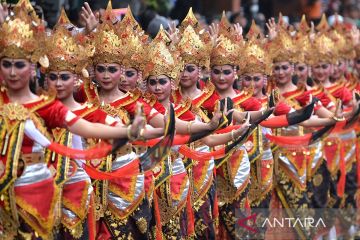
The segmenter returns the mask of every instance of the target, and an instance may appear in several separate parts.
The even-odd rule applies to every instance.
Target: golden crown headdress
[[[294,62],[297,63],[303,63],[308,64],[308,57],[311,46],[310,35],[309,36],[310,31],[310,27],[307,23],[305,15],[303,15],[300,22],[299,26],[298,31],[293,38],[297,53],[295,57],[294,58]]]
[[[140,34],[143,34],[143,30],[140,25],[136,20],[133,15],[130,6],[128,6],[125,14],[118,27],[119,31],[127,29],[131,29],[136,32]]]
[[[238,66],[240,61],[241,53],[244,43],[242,36],[237,35],[234,29],[228,21],[226,17],[224,11],[221,20],[219,24],[219,33],[218,42],[216,46],[212,50],[210,57],[211,66],[220,65],[231,65]]]
[[[210,55],[212,48],[213,44],[209,33],[205,31],[200,31],[198,35],[190,24],[188,25],[182,34],[182,38],[178,44],[178,48],[180,52],[183,62],[188,64],[191,63],[203,68],[209,68],[210,62]]]
[[[352,39],[350,38],[352,37],[347,36],[345,31],[341,31],[342,29],[337,30],[335,29],[329,33],[330,38],[333,40],[335,45],[336,45],[338,55],[337,56],[338,58],[349,59],[353,59],[356,55]]]
[[[183,68],[183,64],[179,55],[179,53],[174,47],[170,45],[171,41],[167,36],[161,24],[158,34],[152,41],[147,48],[145,65],[143,73],[145,78],[151,76],[166,75],[173,79],[173,80],[177,81],[180,72]]]
[[[264,46],[260,41],[249,41],[245,43],[245,48],[242,55],[243,60],[240,65],[240,74],[251,73],[261,73],[267,75],[271,74],[272,68],[272,60],[269,55],[268,55]]]
[[[246,39],[248,40],[263,39],[263,35],[260,28],[255,22],[255,20],[252,20],[251,26],[250,26],[249,30],[246,35]]]
[[[99,25],[96,32],[94,32],[90,35],[91,39],[90,43],[95,47],[95,51],[92,60],[94,64],[103,63],[116,63],[121,64],[124,58],[125,54],[125,50],[122,43],[121,39],[117,33],[116,27],[114,24],[114,20],[115,18],[112,12],[111,1],[109,1],[108,5],[100,24]]]
[[[280,27],[277,36],[270,42],[269,47],[269,53],[273,60],[273,62],[296,62],[297,51],[294,40],[287,30],[281,28]]]
[[[139,70],[143,69],[144,60],[145,56],[145,47],[148,42],[148,36],[144,32],[141,27],[135,19],[129,6],[125,15],[121,22],[116,25],[116,30],[121,40],[122,44],[122,48],[125,49],[124,53],[124,57],[122,60],[121,64],[127,68],[131,67],[135,68]]]
[[[27,59],[34,63],[38,62],[44,67],[48,67],[48,60],[45,54],[44,48],[42,48],[44,42],[45,36],[45,27],[41,23],[37,24],[31,15],[28,11],[29,10],[28,6],[25,7],[27,1],[23,1],[19,4],[25,8],[18,8],[18,11],[14,19],[11,19],[3,23],[0,28],[0,58],[5,57],[24,59]]]
[[[337,48],[333,40],[324,33],[320,33],[320,35],[315,38],[309,51],[308,60],[310,61],[308,61],[310,65],[315,65],[319,63],[319,62],[334,63],[336,62],[337,54]]]
[[[15,16],[19,17],[24,14],[25,14],[30,18],[34,25],[38,25],[41,24],[41,20],[37,15],[34,9],[29,0],[19,0],[17,4],[15,5],[14,10]]]
[[[303,35],[308,34],[308,33],[310,30],[310,28],[307,22],[305,14],[303,14],[298,28],[298,33],[302,34]]]
[[[191,6],[186,16],[182,22],[181,23],[179,27],[180,32],[183,33],[188,26],[191,26],[197,34],[200,30],[201,30],[199,24],[198,20],[195,16],[193,12],[192,8]]]
[[[66,28],[59,27],[53,32],[51,36],[47,37],[45,47],[46,48],[50,64],[48,71],[70,71],[78,74],[82,73],[86,78],[88,75],[86,71],[86,67],[88,64],[93,53],[93,49],[90,45],[82,46],[71,34]]]
[[[319,23],[316,27],[316,30],[320,32],[325,32],[329,30],[330,28],[330,27],[328,23],[327,18],[325,14],[323,14]]]
[[[249,31],[246,36],[248,40],[245,44],[244,49],[242,53],[242,60],[240,63],[240,74],[251,73],[260,73],[268,75],[271,73],[272,67],[272,60],[267,52],[265,47],[265,43],[263,40],[261,32],[259,28],[254,21],[253,21]]]
[[[64,8],[62,8],[60,14],[60,16],[58,20],[53,29],[56,29],[62,27],[62,28],[66,28],[69,29],[67,28],[75,26],[70,22],[70,21],[66,13]]]

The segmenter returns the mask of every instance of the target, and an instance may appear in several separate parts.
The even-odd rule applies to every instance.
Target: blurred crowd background
[[[335,21],[335,13],[339,15],[338,19],[360,27],[360,0],[257,0],[112,0],[113,8],[126,8],[129,4],[134,15],[145,31],[152,36],[156,35],[161,23],[166,28],[171,20],[181,22],[186,15],[191,6],[195,14],[205,28],[210,24],[219,20],[224,10],[231,23],[239,23],[243,28],[245,34],[250,26],[252,18],[266,32],[265,22],[272,17],[277,18],[281,12],[285,21],[295,26],[300,21],[302,14],[306,14],[308,21],[314,21],[315,25],[320,19],[322,14],[326,12],[330,24]],[[84,0],[33,0],[32,2],[39,14],[43,16],[49,29],[55,24],[60,13],[61,7],[64,7],[71,21],[79,27],[84,24],[81,20],[80,15]],[[87,0],[93,11],[98,11],[101,13],[106,7],[108,0]],[[7,0],[6,3],[16,3],[18,0]]]

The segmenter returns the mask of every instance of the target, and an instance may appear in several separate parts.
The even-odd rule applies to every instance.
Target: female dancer
[[[43,54],[36,52],[43,49],[39,47],[44,37],[41,24],[36,27],[32,24],[33,20],[25,12],[20,12],[15,18],[4,23],[1,27],[1,64],[0,71],[6,86],[1,87],[2,119],[2,144],[3,148],[1,160],[2,169],[1,176],[1,213],[2,221],[8,222],[10,227],[5,229],[5,235],[10,237],[17,236],[40,236],[46,238],[51,236],[55,222],[54,215],[55,207],[58,202],[58,190],[55,185],[52,175],[46,165],[44,151],[47,145],[45,139],[35,137],[42,133],[42,137],[50,129],[58,127],[65,127],[75,134],[85,137],[92,137],[104,139],[134,137],[138,135],[138,126],[142,124],[143,120],[137,116],[134,127],[130,124],[128,130],[124,127],[112,127],[90,123],[73,114],[62,104],[51,96],[42,95],[38,96],[30,92],[29,83],[31,72],[31,61],[39,61],[46,67],[47,62],[45,57],[40,58]]]

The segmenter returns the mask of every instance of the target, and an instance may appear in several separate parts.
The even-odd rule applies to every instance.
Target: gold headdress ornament
[[[338,55],[337,56],[338,58],[349,59],[351,59],[350,60],[354,58],[356,54],[354,48],[352,40],[348,37],[346,36],[346,32],[339,32],[338,30],[334,30],[330,32],[330,38],[334,41],[335,47],[336,45]]]
[[[135,19],[133,15],[129,6],[128,7],[126,13],[124,17],[120,23],[116,24],[115,28],[121,40],[122,44],[122,49],[124,49],[124,57],[121,63],[123,65],[127,68],[131,67],[139,70],[143,69],[144,60],[145,54],[145,46],[148,42],[148,36],[144,34],[144,32],[141,27]]]
[[[338,15],[336,13],[335,18],[335,23],[333,24],[333,28],[329,35],[335,43],[336,46],[338,51],[338,56],[339,58],[348,59],[353,59],[356,55],[355,51],[354,47],[355,48],[349,29],[347,29],[346,25],[340,22],[338,18]]]
[[[178,48],[180,52],[183,62],[187,64],[191,63],[203,68],[209,68],[210,62],[210,55],[212,48],[212,41],[210,36],[207,32],[203,31],[202,33],[197,34],[190,24],[188,25],[182,34],[182,38],[178,44]]]
[[[55,30],[51,36],[47,37],[45,47],[46,48],[50,63],[50,65],[47,71],[68,71],[84,75],[84,77],[88,77],[88,74],[86,70],[90,58],[93,53],[93,50],[89,44],[85,47],[78,43],[76,40],[67,29],[60,27]]]
[[[54,29],[56,29],[60,27],[65,27],[65,28],[70,26],[74,26],[73,25],[70,21],[66,13],[64,8],[62,8],[61,11],[60,16],[57,22],[54,27]]]
[[[309,51],[308,60],[310,65],[315,65],[321,62],[330,63],[335,63],[337,58],[337,48],[334,43],[332,39],[328,37],[325,33],[321,33],[320,35],[315,38]]]
[[[263,38],[263,35],[259,27],[255,22],[255,20],[253,19],[250,27],[249,30],[246,35],[246,39],[249,40],[253,40],[261,38]]]
[[[329,30],[330,28],[328,23],[327,18],[325,14],[323,14],[319,23],[316,27],[316,30],[320,32],[325,32]]]
[[[26,8],[24,6],[23,10],[19,9],[15,19],[11,19],[3,23],[0,28],[0,58],[5,57],[21,59],[27,59],[34,63],[38,62],[44,67],[48,67],[49,62],[45,54],[45,50],[42,47],[44,42],[45,36],[45,27],[41,24],[36,24],[32,18],[28,13]],[[24,1],[20,4],[26,4],[26,1]]]
[[[38,25],[41,24],[41,20],[37,15],[34,9],[29,0],[19,0],[17,4],[15,5],[14,10],[15,16],[18,17],[23,14],[25,14],[29,16],[34,25]]]
[[[289,24],[284,20],[284,17],[282,13],[283,12],[279,12],[278,18],[278,22],[277,24],[278,28],[280,28],[284,30],[291,30],[287,28],[289,28]]]
[[[303,14],[300,22],[298,32],[302,34],[307,34],[309,32],[310,28],[307,22],[305,14]]]
[[[140,70],[144,68],[144,59],[146,56],[146,45],[148,45],[147,38],[147,36],[143,35],[141,35],[141,36],[131,29],[126,28],[125,31],[121,31],[120,36],[122,43],[122,49],[124,49],[124,56],[121,63],[125,68],[129,68],[131,67]]]
[[[295,57],[294,58],[294,62],[297,63],[303,63],[308,64],[308,57],[311,46],[311,40],[310,42],[309,32],[310,28],[308,24],[307,23],[305,15],[303,15],[300,23],[299,26],[298,32],[296,34],[293,38],[297,53]]]
[[[179,55],[179,52],[175,49],[169,49],[174,47],[170,45],[170,40],[167,36],[161,24],[158,34],[152,41],[147,48],[145,65],[143,73],[144,77],[146,78],[150,76],[166,75],[173,79],[173,80],[178,81],[178,76],[180,72],[183,68],[183,64]],[[174,85],[177,86],[177,84]]]
[[[288,31],[280,27],[277,36],[270,42],[269,47],[269,53],[273,60],[273,62],[296,62],[296,60],[297,50],[294,42],[292,37],[291,36]]]
[[[200,30],[198,19],[195,16],[193,12],[192,8],[191,6],[186,16],[182,22],[181,23],[179,27],[180,32],[183,33],[188,26],[191,26],[194,30],[194,31],[198,33]]]
[[[210,58],[211,66],[220,65],[231,65],[238,66],[241,57],[241,53],[244,45],[244,42],[242,36],[237,35],[234,29],[228,21],[225,15],[224,11],[221,20],[219,24],[219,32],[218,43],[213,49],[211,53]]]
[[[228,20],[227,15],[226,17],[225,11],[223,11],[222,16],[219,23],[219,35],[221,35],[229,37],[233,37],[235,36],[235,32],[234,28],[233,28]]]
[[[242,57],[243,61],[240,64],[240,74],[253,73],[261,73],[267,75],[271,74],[272,68],[272,60],[271,58],[266,51],[264,44],[262,44],[260,40],[252,40],[246,42],[244,52],[243,50]]]
[[[123,18],[119,24],[119,30],[122,29],[130,29],[130,28],[135,31],[139,33],[143,32],[142,28],[141,27],[134,17],[131,9],[129,5],[127,8],[127,10]]]
[[[92,58],[94,64],[103,63],[122,63],[125,54],[125,50],[122,43],[121,38],[118,36],[116,28],[113,23],[114,17],[112,13],[111,1],[109,1],[107,8],[105,11],[104,16],[101,23],[98,27],[96,32],[93,32],[90,36],[92,40],[89,44],[93,44],[95,48],[95,52]]]
[[[101,17],[100,22],[101,24],[105,23],[112,24],[116,23],[118,20],[112,10],[112,0],[109,0],[109,1],[103,15]]]
[[[250,28],[246,36],[248,40],[245,44],[245,47],[242,53],[242,59],[243,59],[240,63],[240,74],[251,73],[260,73],[268,75],[271,73],[272,67],[272,60],[265,48],[265,43],[260,28],[256,24],[254,20],[253,20]]]

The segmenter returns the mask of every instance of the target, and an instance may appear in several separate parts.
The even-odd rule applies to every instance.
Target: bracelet
[[[131,126],[130,124],[127,128],[127,136],[129,140],[135,140],[136,138],[131,135]]]
[[[340,118],[339,118],[334,115],[332,118],[333,119],[337,122],[340,122],[345,120],[345,117],[343,116]]]
[[[235,136],[234,135],[235,130],[232,130],[231,133],[231,138],[234,143],[236,140]]]
[[[187,126],[187,130],[190,135],[191,133],[191,126],[193,123],[193,121],[189,121],[191,122],[188,122]]]

